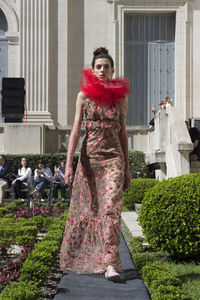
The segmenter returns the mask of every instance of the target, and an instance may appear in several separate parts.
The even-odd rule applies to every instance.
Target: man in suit
[[[0,155],[0,203],[2,203],[4,199],[5,189],[7,189],[9,185],[9,176],[10,168],[8,164],[6,163],[6,159],[4,155]]]

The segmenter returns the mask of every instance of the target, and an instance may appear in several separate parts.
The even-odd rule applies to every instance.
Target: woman
[[[13,187],[14,185],[15,198],[17,199],[21,198],[23,201],[23,196],[22,194],[23,188],[28,188],[26,187],[31,186],[31,177],[32,171],[30,167],[28,167],[28,162],[26,157],[23,157],[21,160],[21,168],[18,169],[18,177],[13,181],[12,182]]]
[[[34,172],[34,178],[35,188],[31,194],[32,195],[37,195],[39,199],[39,200],[43,201],[42,197],[43,199],[44,190],[50,187],[50,182],[51,182],[53,178],[52,173],[49,167],[46,167],[44,162],[43,160],[39,160],[38,163],[38,167]]]
[[[64,180],[65,170],[65,161],[63,161],[59,164],[61,165],[55,170],[54,177],[56,181],[54,184],[53,195],[53,202],[58,196],[58,189],[62,190],[61,191],[62,200],[63,202],[65,201],[66,191],[65,178]]]
[[[67,185],[71,186],[73,179],[73,170],[72,166],[74,153],[79,139],[82,121],[86,129],[86,135],[83,142],[78,164],[73,184],[71,203],[61,250],[61,265],[62,269],[74,271],[77,273],[92,273],[103,274],[105,271],[105,277],[110,280],[116,280],[120,277],[119,273],[122,269],[119,254],[121,209],[122,205],[122,191],[130,186],[130,179],[128,157],[128,150],[127,133],[125,125],[125,117],[127,104],[126,95],[129,91],[128,86],[128,81],[124,79],[118,79],[112,80],[114,69],[113,59],[105,48],[98,48],[94,53],[92,64],[92,70],[82,70],[86,81],[82,83],[82,87],[77,97],[75,119],[70,137],[65,172],[65,181]]]

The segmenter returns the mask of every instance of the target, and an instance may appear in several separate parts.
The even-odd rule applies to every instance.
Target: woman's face
[[[93,71],[97,78],[100,80],[110,81],[112,78],[114,71],[114,70],[111,66],[110,62],[108,58],[99,58],[95,60],[95,63]]]
[[[21,163],[22,167],[26,167],[27,165],[27,159],[26,158],[22,158],[21,161]]]
[[[39,163],[38,165],[38,169],[40,169],[40,170],[44,168],[44,164]]]
[[[62,161],[60,165],[61,169],[64,169],[65,167],[65,163],[63,162]]]

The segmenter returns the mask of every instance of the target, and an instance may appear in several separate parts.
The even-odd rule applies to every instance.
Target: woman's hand
[[[64,180],[65,178],[65,184],[69,186],[72,186],[73,178],[73,170],[72,166],[68,167],[66,165]]]
[[[16,179],[12,181],[12,185],[14,185],[16,183]]]
[[[130,174],[129,170],[126,170],[125,173],[124,177],[124,181],[123,190],[125,190],[129,188],[130,186],[131,179],[130,178]]]

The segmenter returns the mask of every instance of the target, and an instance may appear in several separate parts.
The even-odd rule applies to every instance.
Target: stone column
[[[20,17],[21,21],[20,25],[21,67],[21,76],[25,78],[26,97],[27,115],[25,115],[25,121],[37,123],[53,124],[52,116],[49,110],[49,34],[49,0],[21,0]]]

